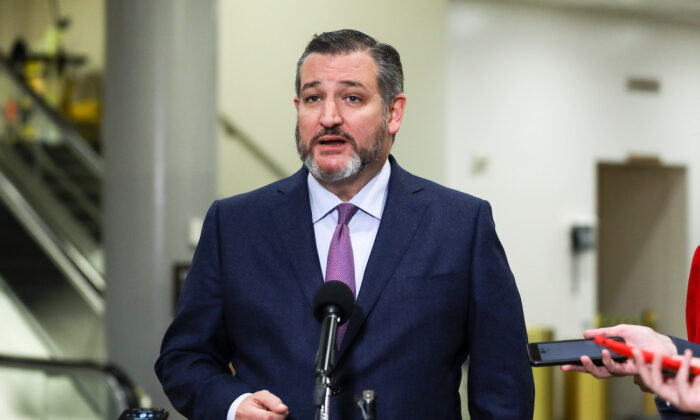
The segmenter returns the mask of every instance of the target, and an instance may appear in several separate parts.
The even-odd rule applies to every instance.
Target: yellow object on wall
[[[604,420],[608,419],[607,381],[598,379],[588,374],[576,372],[565,372],[565,418],[568,420]]]
[[[554,398],[553,389],[553,379],[555,367],[537,367],[533,369],[533,375],[535,386],[535,403],[533,420],[551,420],[554,418],[553,413]],[[553,337],[553,331],[549,328],[528,328],[528,342],[552,341]]]
[[[79,122],[96,124],[99,123],[99,103],[95,98],[82,101],[76,101],[69,105],[69,115],[72,120]]]

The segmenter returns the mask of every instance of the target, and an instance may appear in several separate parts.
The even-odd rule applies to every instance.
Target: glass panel
[[[42,418],[42,404],[40,403],[45,397],[45,378],[43,372],[24,371],[17,369],[0,368],[0,418],[11,418],[34,419]]]
[[[110,386],[108,376],[99,371],[83,371],[77,370],[73,372],[55,373],[18,368],[0,367],[0,418],[85,420],[100,419],[115,420],[125,408],[118,400],[113,390]]]
[[[51,108],[17,75],[10,73],[4,62],[0,61],[0,170],[7,173],[33,207],[57,214],[51,227],[73,244],[91,266],[91,270],[103,275],[104,271],[103,252],[101,246],[101,182],[102,160],[73,127]],[[71,223],[63,223],[67,217]],[[53,210],[60,206],[62,211]],[[51,217],[44,217],[50,223]]]

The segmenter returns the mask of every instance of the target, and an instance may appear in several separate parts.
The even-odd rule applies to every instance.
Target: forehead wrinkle
[[[323,54],[316,52],[310,54],[304,61],[300,70],[300,79],[305,79],[305,73],[311,81],[301,84],[300,88],[300,92],[306,89],[318,87],[328,82],[341,84],[345,86],[359,87],[369,91],[372,90],[374,83],[377,83],[377,67],[374,59],[367,51],[361,50],[348,53],[334,54]],[[366,70],[370,70],[373,80],[369,79],[365,80]],[[329,80],[324,80],[329,75],[333,76]],[[361,74],[356,74],[359,70]]]
[[[360,87],[366,89],[365,85],[362,83],[358,81],[352,80],[341,80],[339,83],[349,86],[354,87]]]

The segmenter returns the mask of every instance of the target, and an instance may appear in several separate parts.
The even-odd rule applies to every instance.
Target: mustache
[[[337,127],[333,127],[331,128],[325,128],[320,131],[316,134],[313,137],[309,143],[309,149],[315,145],[319,142],[321,137],[328,135],[341,137],[350,143],[354,146],[357,146],[354,138]]]

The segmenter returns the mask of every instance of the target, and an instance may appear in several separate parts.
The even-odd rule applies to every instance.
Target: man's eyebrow
[[[321,83],[318,80],[316,81],[308,82],[304,84],[303,84],[301,89],[302,91],[306,89],[314,87]]]
[[[366,89],[365,85],[362,83],[358,81],[350,80],[342,80],[338,83],[345,85],[353,87],[358,87]],[[301,88],[301,91],[318,86],[321,82],[317,80],[315,81],[308,82],[303,84]]]

